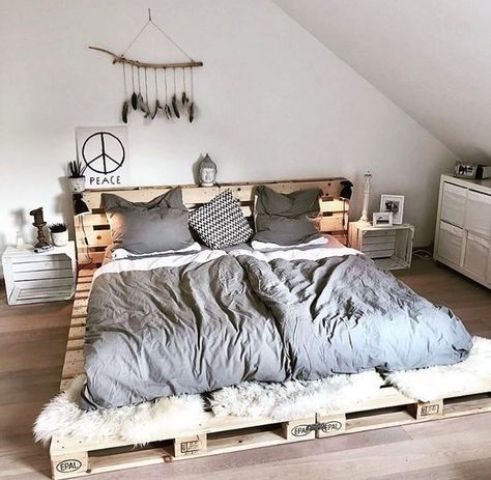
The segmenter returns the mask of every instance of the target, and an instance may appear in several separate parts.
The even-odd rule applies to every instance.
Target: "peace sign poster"
[[[116,126],[114,127],[80,127],[76,128],[77,151],[79,160],[87,167],[85,171],[86,183],[86,188],[91,189],[116,187],[129,184],[130,177],[129,172],[127,154],[127,126]]]

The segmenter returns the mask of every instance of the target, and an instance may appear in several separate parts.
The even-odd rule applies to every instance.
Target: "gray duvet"
[[[115,273],[103,273],[94,280],[89,302],[85,346],[87,382],[80,405],[86,409],[117,407],[175,394],[208,392],[245,381],[281,382],[288,379],[313,380],[335,373],[353,373],[374,368],[389,371],[455,363],[465,359],[471,347],[471,338],[458,318],[448,308],[435,306],[415,293],[391,275],[378,270],[370,259],[356,255],[350,255],[312,260],[262,260],[249,255],[226,255],[203,263],[192,262],[178,267],[161,267],[146,271],[133,270]]]

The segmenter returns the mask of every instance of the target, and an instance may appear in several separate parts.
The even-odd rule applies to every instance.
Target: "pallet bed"
[[[154,464],[163,463],[302,441],[309,441],[337,435],[411,424],[491,411],[491,378],[472,391],[468,391],[464,396],[450,397],[427,403],[417,402],[403,395],[394,386],[381,387],[378,395],[346,411],[329,412],[325,411],[314,412],[305,418],[285,418],[280,421],[266,417],[215,417],[211,412],[207,412],[204,420],[197,429],[163,431],[145,447],[132,445],[118,438],[110,438],[103,442],[82,442],[72,438],[52,437],[50,452],[53,479],[64,479]],[[83,348],[89,291],[95,270],[94,264],[84,266],[83,261],[85,249],[100,256],[97,249],[107,243],[107,236],[97,236],[99,229],[93,220],[96,214],[99,222],[105,222],[100,211],[88,216],[94,232],[87,245],[80,238],[81,230],[77,229],[77,243],[79,247],[79,272],[60,387],[60,391],[66,390],[73,379],[84,372]],[[149,199],[159,194],[163,189],[151,191],[125,190],[133,200]],[[84,194],[92,210],[100,210],[100,191]],[[344,223],[346,212],[343,205],[342,217],[329,215],[337,228]],[[298,182],[280,183],[288,192],[300,187]],[[203,189],[193,187],[193,197],[204,199]],[[238,185],[234,188],[247,190],[250,199],[251,186]],[[334,179],[322,180],[331,187]],[[337,190],[343,179],[335,179]]]

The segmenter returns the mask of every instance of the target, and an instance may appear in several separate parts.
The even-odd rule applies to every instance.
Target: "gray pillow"
[[[320,211],[319,198],[322,193],[320,189],[299,190],[288,194],[281,194],[265,186],[260,186],[256,189],[255,212],[256,232],[253,239],[257,241],[273,243],[280,245],[292,245],[306,242],[321,237],[312,219],[318,216]]]
[[[161,195],[146,203],[142,202],[131,202],[113,194],[102,194],[102,203],[110,223],[113,242],[113,249],[122,248],[134,254],[142,254],[178,250],[189,247],[193,243],[188,224],[188,212],[182,201],[181,188],[175,188],[165,194]]]

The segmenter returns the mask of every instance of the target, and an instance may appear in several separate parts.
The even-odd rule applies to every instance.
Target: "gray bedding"
[[[206,392],[245,381],[281,382],[288,379],[313,380],[335,373],[353,373],[373,368],[389,371],[455,363],[465,359],[471,347],[471,338],[458,318],[446,308],[432,305],[389,274],[378,270],[370,259],[357,255],[337,256],[312,260],[265,259],[247,253],[236,255],[225,255],[202,263],[194,261],[181,265],[100,274],[94,281],[89,301],[85,347],[87,382],[80,405],[86,409],[117,407],[175,394]]]

